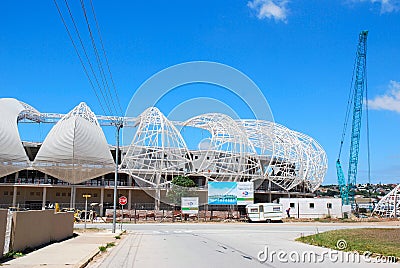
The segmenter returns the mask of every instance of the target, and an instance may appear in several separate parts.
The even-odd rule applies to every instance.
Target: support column
[[[71,185],[71,195],[70,204],[70,208],[75,208],[76,191],[76,187],[75,185]]]
[[[44,183],[46,184],[50,183],[48,181],[48,175],[46,174],[44,174],[44,181],[45,179]]]
[[[155,200],[155,211],[159,211],[160,209],[160,204],[161,194],[161,190],[159,186],[157,186],[155,190],[156,191]]]
[[[12,206],[15,207],[17,206],[17,186],[14,186],[13,191],[13,202]]]
[[[132,200],[132,189],[129,189],[128,192],[128,210],[131,210]]]
[[[101,186],[105,186],[105,177],[104,174],[101,178]]]
[[[47,191],[47,187],[43,187],[43,193],[42,206],[42,210],[45,210],[46,203]]]
[[[128,177],[128,186],[132,186],[133,185],[132,182],[132,177],[130,174]]]
[[[272,189],[271,184],[271,180],[269,180],[268,183],[269,197],[269,201],[271,204],[272,200],[272,191],[271,187]]]
[[[14,183],[18,183],[19,176],[19,172],[16,172],[15,175],[15,179]]]
[[[100,211],[99,211],[100,213],[100,217],[103,217],[104,215],[104,187],[101,188],[100,198],[100,202],[99,207]],[[104,177],[104,175],[102,179],[103,181]]]

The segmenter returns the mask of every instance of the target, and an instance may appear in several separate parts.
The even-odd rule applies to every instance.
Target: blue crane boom
[[[340,161],[340,156],[346,129],[347,122],[345,122],[344,132],[342,135],[342,139],[339,152],[339,156],[336,164],[339,188],[340,190],[343,204],[350,204],[354,202],[354,188],[356,184],[359,152],[361,125],[364,93],[366,86],[366,65],[367,39],[368,31],[362,31],[359,35],[355,66],[354,88],[353,89],[352,99],[353,101],[348,104],[354,103],[353,109],[352,124],[350,152],[347,185],[346,183],[342,167]]]

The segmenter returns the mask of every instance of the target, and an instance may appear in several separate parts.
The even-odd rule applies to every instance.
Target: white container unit
[[[280,198],[279,203],[283,205],[284,217],[288,217],[286,211],[290,207],[289,214],[291,218],[322,218],[326,217],[339,218],[343,217],[342,203],[341,198]]]

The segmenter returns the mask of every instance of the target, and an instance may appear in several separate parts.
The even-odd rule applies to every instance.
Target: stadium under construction
[[[112,208],[116,151],[116,147],[108,144],[102,127],[109,126],[120,120],[124,128],[131,128],[133,133],[128,144],[122,144],[119,149],[118,174],[118,195],[128,196],[128,210],[135,204],[145,204],[157,209],[168,203],[167,193],[170,188],[172,179],[177,176],[186,176],[194,181],[201,203],[205,204],[207,199],[207,183],[213,181],[254,182],[255,194],[255,202],[269,202],[281,197],[312,197],[314,192],[322,182],[327,170],[327,159],[325,151],[313,138],[273,122],[249,119],[235,120],[224,114],[212,113],[199,115],[182,122],[170,121],[156,107],[150,107],[135,118],[126,117],[96,116],[85,103],[81,103],[67,114],[57,114],[41,113],[29,105],[12,98],[2,98],[0,102],[0,205],[5,208],[16,207],[35,209],[47,208],[50,204],[59,203],[63,207],[82,208],[84,201],[83,194],[91,194],[90,203],[96,203],[100,214],[104,214],[104,209]],[[26,122],[54,124],[44,141],[30,142],[21,141],[18,125]],[[187,146],[187,139],[194,139],[191,135],[185,138],[185,133],[197,130],[207,133],[206,138],[201,138],[197,141],[198,149],[192,149]]]

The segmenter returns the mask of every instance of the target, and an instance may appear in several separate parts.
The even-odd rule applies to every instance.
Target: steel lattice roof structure
[[[382,217],[395,218],[400,217],[400,184],[399,184],[391,191],[378,202],[374,209],[373,214],[375,214]]]
[[[32,107],[15,99],[2,98],[0,102],[0,162],[0,177],[25,169],[35,169],[72,184],[83,182],[114,171],[115,164],[101,126],[112,126],[118,118],[125,127],[135,127],[136,131],[131,142],[122,148],[123,156],[120,170],[146,185],[157,188],[167,186],[173,176],[181,175],[203,177],[210,181],[254,181],[256,187],[264,181],[269,180],[283,189],[288,191],[301,184],[311,191],[315,191],[324,179],[327,169],[327,157],[325,151],[313,138],[273,122],[247,119],[235,120],[224,114],[212,113],[198,115],[184,122],[169,121],[156,107],[150,107],[144,111],[137,118],[108,116],[96,116],[85,103],[81,103],[66,115],[58,114],[41,113]],[[45,139],[34,160],[30,162],[22,145],[17,124],[25,121],[30,121],[55,124]],[[209,132],[208,146],[197,151],[189,150],[181,132],[186,126]]]

